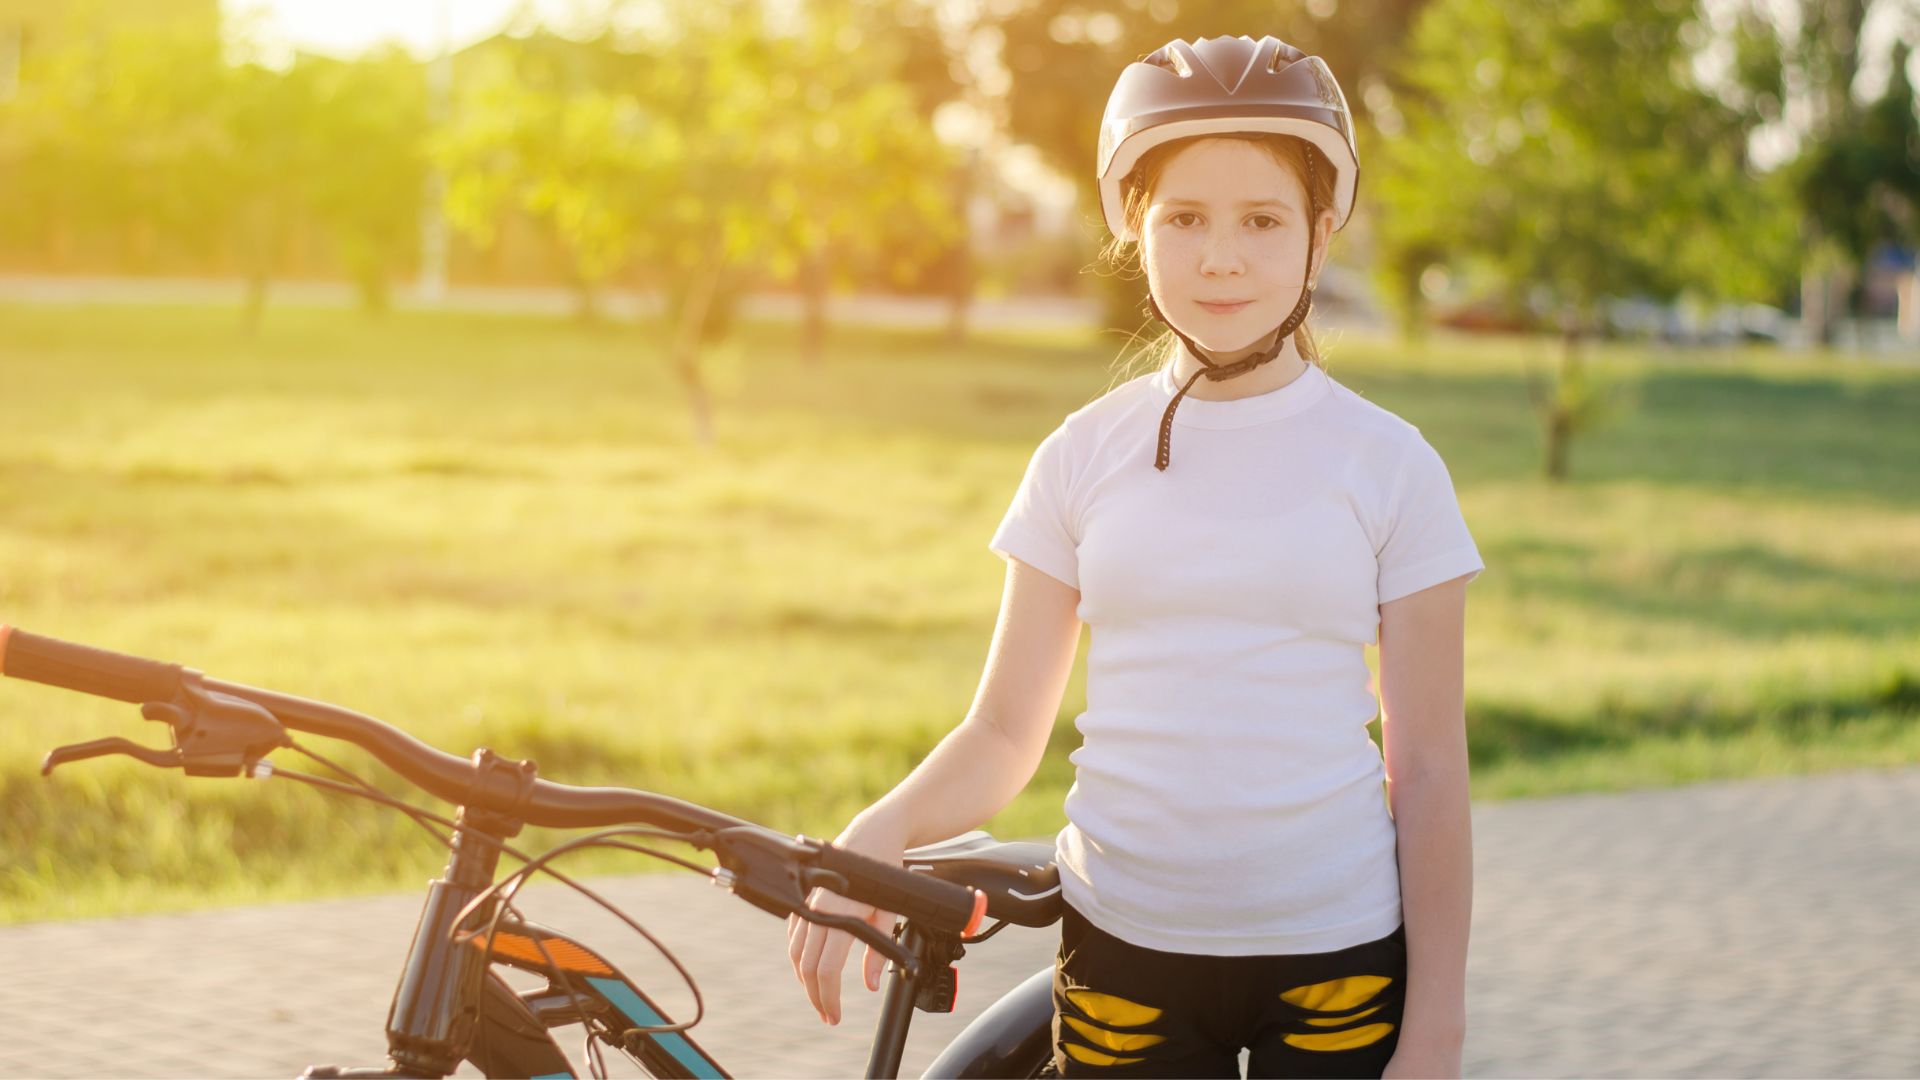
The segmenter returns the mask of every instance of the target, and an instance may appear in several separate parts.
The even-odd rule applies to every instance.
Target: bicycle
[[[571,786],[537,778],[534,761],[507,759],[481,747],[467,760],[439,751],[383,721],[335,705],[208,677],[196,669],[51,638],[0,625],[0,675],[139,705],[142,717],[169,724],[173,745],[163,751],[116,736],[55,748],[42,760],[42,776],[68,763],[115,754],[200,777],[281,778],[379,803],[409,816],[450,851],[442,876],[432,882],[389,1010],[385,1066],[310,1066],[302,1079],[446,1077],[465,1061],[490,1077],[572,1077],[578,1075],[550,1032],[560,1026],[582,1024],[588,1073],[604,1076],[603,1044],[616,1047],[653,1077],[726,1077],[719,1063],[687,1033],[706,1013],[698,984],[667,948],[626,914],[550,865],[566,853],[600,846],[654,856],[694,870],[762,910],[845,930],[892,961],[865,1076],[896,1077],[913,1011],[951,1012],[956,984],[955,961],[1009,924],[1044,928],[1061,918],[1060,890],[1050,845],[1000,841],[981,830],[906,851],[905,866],[890,865],[804,835],[793,836],[659,793],[627,788]],[[677,1023],[601,953],[555,929],[525,919],[511,900],[534,873],[546,873],[586,895],[646,938],[685,979],[695,1001],[695,1018]],[[989,1007],[936,1056],[927,1077],[1052,1076],[1051,968],[1039,970]],[[291,738],[294,731],[353,743],[421,791],[456,806],[451,819],[391,796]],[[818,886],[901,916],[890,938],[860,918],[815,913],[805,901]],[[526,825],[600,830],[532,857],[506,843]],[[713,852],[719,865],[709,867],[633,842],[638,838],[666,839]],[[307,757],[340,778],[282,769],[267,756],[282,749]],[[517,992],[493,968],[497,964],[542,976],[546,985]],[[503,853],[524,864],[501,879],[497,870]]]

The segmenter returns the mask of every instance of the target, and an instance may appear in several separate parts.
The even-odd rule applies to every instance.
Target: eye
[[[1271,228],[1277,228],[1280,223],[1278,219],[1270,215],[1261,214],[1249,219],[1251,221],[1265,220],[1271,222],[1271,226],[1262,229],[1262,231],[1270,231]]]
[[[1181,218],[1192,217],[1198,217],[1191,212],[1181,212],[1173,215],[1168,218],[1169,223],[1179,226]]]

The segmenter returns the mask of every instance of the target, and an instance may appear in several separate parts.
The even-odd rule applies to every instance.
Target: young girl
[[[1055,972],[1055,1064],[1062,1075],[1236,1076],[1243,1047],[1250,1076],[1458,1076],[1464,1027],[1464,975],[1471,892],[1462,654],[1465,585],[1483,568],[1441,459],[1414,427],[1335,382],[1322,368],[1304,323],[1329,241],[1352,211],[1358,168],[1345,98],[1324,63],[1268,36],[1175,40],[1123,72],[1108,103],[1099,150],[1100,199],[1117,246],[1140,243],[1154,313],[1169,326],[1165,364],[1078,409],[1041,442],[990,547],[1008,560],[1007,587],[981,687],[967,718],[903,783],[856,818],[836,842],[882,859],[978,827],[1014,797],[1037,770],[1085,621],[1092,629],[1081,745],[1056,851],[1065,909]],[[838,1022],[838,979],[851,938],[790,919],[791,959],[823,1019]],[[892,926],[893,916],[821,891],[811,906]],[[1381,700],[1374,699],[1363,649],[1378,640]],[[1386,767],[1365,728],[1382,705]],[[867,986],[877,988],[881,958],[868,952]]]

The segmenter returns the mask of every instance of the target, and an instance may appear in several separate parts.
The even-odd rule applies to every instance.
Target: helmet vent
[[[1275,47],[1271,54],[1267,69],[1268,73],[1277,73],[1306,57],[1307,54],[1283,42],[1275,41]]]
[[[1190,78],[1193,74],[1193,70],[1182,53],[1170,45],[1157,50],[1144,59],[1144,63],[1168,69],[1183,78]]]

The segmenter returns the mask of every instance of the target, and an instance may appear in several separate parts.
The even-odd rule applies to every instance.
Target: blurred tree
[[[312,176],[311,204],[315,216],[329,234],[339,258],[354,283],[364,309],[377,315],[389,307],[392,278],[418,253],[418,196],[425,178],[424,142],[427,132],[425,69],[395,45],[386,49],[350,62],[303,57],[313,70],[316,101],[308,136],[325,155]]]
[[[218,119],[227,81],[218,40],[197,20],[76,25],[51,37],[52,44],[35,56],[32,70],[11,100],[0,105],[0,140],[8,167],[0,172],[0,231],[11,245],[44,253],[52,268],[63,268],[83,251],[112,251],[138,269],[152,264],[169,239],[204,245],[218,235],[220,178],[229,140]]]
[[[768,48],[770,98],[760,162],[766,173],[773,239],[767,268],[780,280],[802,279],[805,314],[801,351],[807,363],[818,364],[822,352],[827,279],[836,260],[843,260],[896,284],[956,243],[964,243],[964,190],[952,187],[964,168],[959,155],[934,136],[930,113],[956,92],[946,64],[939,64],[936,76],[909,76],[909,67],[941,55],[925,9],[881,0],[815,0],[796,32],[774,34]],[[897,17],[918,11],[912,22]]]
[[[1792,227],[1780,175],[1757,176],[1748,159],[1746,118],[1693,80],[1688,41],[1699,38],[1696,10],[1683,0],[1579,0],[1545,9],[1517,0],[1438,0],[1415,27],[1405,79],[1413,91],[1402,104],[1405,134],[1379,143],[1376,195],[1384,207],[1379,239],[1383,265],[1412,280],[1424,271],[1413,254],[1440,251],[1455,268],[1491,281],[1509,297],[1550,313],[1560,327],[1559,374],[1534,390],[1545,431],[1545,471],[1554,480],[1567,476],[1570,441],[1606,414],[1608,398],[1582,368],[1581,340],[1596,330],[1603,300],[1610,297],[1766,297],[1792,271]]]
[[[329,166],[327,149],[308,134],[320,128],[321,114],[316,65],[302,57],[289,70],[280,71],[252,61],[223,70],[222,92],[211,116],[223,135],[214,185],[205,195],[230,213],[228,220],[246,283],[242,325],[250,335],[258,331],[276,268],[284,263],[293,228],[312,204],[316,182]]]
[[[1863,31],[1881,6],[1902,10],[1908,35],[1917,30],[1911,0],[1795,0],[1787,6],[1794,18],[1781,23],[1775,5],[1750,2],[1735,9],[1737,56],[1735,86],[1752,108],[1771,119],[1781,117],[1790,101],[1801,106],[1795,126],[1800,154],[1786,167],[1801,220],[1801,316],[1810,338],[1831,345],[1835,338],[1837,310],[1843,310],[1879,244],[1902,234],[1899,221],[1911,215],[1910,176],[1912,150],[1908,142],[1916,103],[1905,69],[1909,46],[1896,43],[1890,84],[1877,102],[1865,102],[1854,93],[1864,64]]]
[[[1791,166],[1799,203],[1807,215],[1812,232],[1833,245],[1844,262],[1825,268],[1844,286],[1863,281],[1867,267],[1883,243],[1895,241],[1912,246],[1916,238],[1914,223],[1920,215],[1920,129],[1916,125],[1914,89],[1904,70],[1910,50],[1903,44],[1896,47],[1894,68],[1883,95],[1855,111],[1844,124],[1807,149]],[[1832,293],[1815,264],[1810,289],[1817,298],[1812,324],[1821,341],[1830,343],[1834,335],[1831,305],[1824,302]]]
[[[911,94],[892,76],[893,61],[848,64],[847,54],[866,48],[851,2],[802,7],[799,26],[771,26],[763,0],[675,0],[651,9],[656,18],[637,52],[623,53],[590,83],[540,76],[504,58],[477,73],[462,90],[453,120],[434,139],[434,153],[449,172],[448,213],[455,225],[485,245],[503,207],[512,206],[551,227],[579,280],[591,289],[631,260],[664,291],[670,324],[669,361],[687,389],[699,442],[713,442],[712,409],[700,358],[703,347],[723,336],[750,269],[787,281],[838,252],[870,258],[883,249],[884,225],[919,224],[929,246],[944,240],[953,211],[941,196],[951,160],[927,127],[916,122]]]
[[[561,252],[578,300],[577,314],[587,322],[597,318],[599,288],[631,256],[649,203],[668,197],[681,148],[681,133],[630,94],[594,85],[553,64],[545,52],[509,39],[473,58],[458,87],[451,118],[428,138],[428,153],[448,175],[445,209],[450,223],[483,248],[494,243],[503,214],[517,211],[541,227]]]
[[[836,222],[819,245],[801,256],[797,273],[803,304],[802,355],[812,364],[822,356],[828,298],[834,285],[855,280],[893,286],[936,282],[951,299],[950,335],[964,334],[964,316],[974,285],[965,210],[971,172],[968,160],[932,138],[937,112],[978,95],[960,55],[978,22],[953,9],[942,14],[938,0],[825,0],[809,5],[801,33],[812,39],[805,48],[817,58],[807,61],[816,81],[824,55],[829,82],[895,87],[905,94],[905,110],[892,103],[901,123],[892,131],[907,142],[896,154],[879,150],[889,174],[878,185],[881,202],[907,202],[891,213],[884,204],[848,229]],[[858,66],[834,61],[851,46],[858,51]],[[838,218],[845,200],[833,200],[837,205],[825,220]],[[803,112],[809,109],[805,96],[790,98]],[[950,189],[929,203],[941,182]],[[787,90],[788,82],[776,74],[776,86]],[[946,218],[945,224],[929,221],[929,214]],[[794,80],[808,77],[807,71],[794,71]]]
[[[226,64],[220,42],[199,19],[88,24],[57,37],[0,121],[9,160],[0,229],[12,238],[53,252],[55,266],[76,246],[117,251],[119,265],[149,270],[170,254],[211,258],[224,243],[236,254],[246,281],[243,326],[257,330],[274,274],[285,264],[289,237],[301,223],[317,223],[331,234],[370,308],[385,305],[385,277],[406,248],[419,180],[418,142],[422,129],[418,68],[398,51],[352,64],[301,53],[284,71],[256,61]],[[244,22],[232,32],[237,49],[251,46]]]

